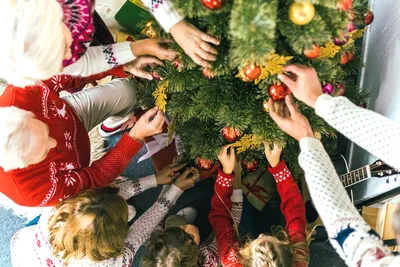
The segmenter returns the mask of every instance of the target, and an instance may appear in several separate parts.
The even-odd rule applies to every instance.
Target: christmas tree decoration
[[[225,5],[226,1],[227,0],[201,0],[203,5],[207,8],[211,10],[216,10],[221,8]]]
[[[334,38],[334,44],[338,46],[343,46],[348,43],[350,39],[350,35],[346,32],[347,33],[343,33],[341,36],[335,37]]]
[[[339,51],[341,50],[340,46],[338,46],[330,42],[328,42],[325,46],[320,48],[320,54],[319,58],[323,58],[327,59],[334,58]]]
[[[316,44],[314,44],[313,48],[309,50],[305,48],[303,52],[306,57],[310,59],[317,58],[320,54],[320,47]]]
[[[259,165],[257,160],[248,161],[244,160],[242,160],[241,163],[241,165],[244,171],[247,172],[253,172],[257,170]]]
[[[374,15],[372,11],[370,10],[368,10],[364,16],[364,22],[366,26],[370,25],[374,20]]]
[[[263,105],[262,103],[263,111],[264,111],[268,113],[269,111],[269,107],[268,100],[263,100]]]
[[[209,68],[204,67],[203,66],[202,71],[203,76],[209,79],[210,79],[214,78],[214,75],[213,71]]]
[[[141,33],[145,35],[150,38],[154,38],[152,39],[159,38],[157,37],[157,33],[154,29],[153,26],[153,22],[148,22],[145,26],[145,27],[142,31]]]
[[[337,1],[337,6],[339,10],[345,11],[350,9],[352,5],[352,0],[342,0],[338,2]]]
[[[178,58],[173,61],[173,66],[174,64],[175,68],[179,69],[181,65],[181,60],[182,59]]]
[[[196,160],[196,164],[198,168],[204,171],[206,171],[211,170],[214,166],[215,165],[213,161],[208,159],[200,158],[202,157],[197,157]]]
[[[253,80],[251,80],[247,77],[245,76],[243,70],[241,70],[235,77],[239,78],[240,79],[245,82],[250,82]]]
[[[323,93],[331,95],[334,93],[335,89],[335,87],[330,83],[324,83],[322,89]]]
[[[347,26],[348,30],[350,33],[356,30],[356,27],[353,21],[349,21]]]
[[[157,86],[156,90],[152,94],[155,100],[156,105],[161,111],[165,112],[166,110],[166,106],[167,102],[166,101],[167,99],[166,90],[168,86],[168,81],[163,81],[162,83]]]
[[[253,81],[257,79],[261,74],[261,68],[259,66],[252,64],[253,65],[247,64],[243,69],[243,73],[246,78],[250,81]]]
[[[241,134],[241,132],[237,129],[229,126],[225,126],[221,131],[221,133],[225,140],[229,142],[234,142],[238,140]]]
[[[350,52],[349,53],[345,52],[343,52],[341,58],[341,65],[345,65],[350,61],[353,59],[354,59],[354,53]]]
[[[257,148],[263,144],[263,139],[260,137],[254,134],[246,134],[242,136],[239,141],[237,141],[232,145],[237,148],[237,153],[240,154],[248,150],[256,149]]]
[[[290,5],[289,10],[289,18],[294,24],[299,25],[305,25],[311,22],[313,19],[315,15],[315,8],[313,4],[311,3],[306,3],[294,2]]]
[[[268,95],[269,93],[270,98],[271,98],[275,101],[283,101],[287,95],[288,95],[291,93],[289,89],[284,83],[279,83],[281,84],[273,84],[269,86]]]
[[[348,11],[348,20],[350,21],[354,21],[357,17],[356,13],[354,9],[350,8]]]
[[[323,139],[322,138],[321,132],[317,131],[316,131],[313,133],[315,138],[319,140]]]
[[[337,83],[336,86],[338,89],[337,95],[342,96],[343,96],[345,92],[345,88],[343,84],[341,83]]]
[[[283,67],[294,57],[290,56],[282,56],[275,53],[275,51],[271,51],[270,53],[265,56],[262,60],[261,69],[261,74],[255,81],[256,86],[258,84],[263,80],[269,77],[269,76],[273,76],[282,73]]]

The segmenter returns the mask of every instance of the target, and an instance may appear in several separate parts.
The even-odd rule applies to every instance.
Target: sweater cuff
[[[170,2],[171,1],[164,1],[163,3],[154,8],[153,14],[157,21],[158,21],[165,31],[169,33],[171,28],[176,24],[183,19],[183,18]]]
[[[140,177],[140,182],[142,189],[142,191],[146,191],[148,189],[152,188],[157,187],[157,182],[156,177],[153,173],[153,175],[148,176],[141,178]]]
[[[172,184],[164,195],[159,199],[158,200],[159,202],[168,208],[172,208],[175,204],[178,198],[182,195],[184,191],[182,190],[174,184]]]
[[[232,187],[234,176],[235,178],[235,173],[229,174],[231,175],[225,174],[220,168],[218,171],[217,181],[216,179],[216,184],[220,185],[224,187]]]
[[[324,150],[324,148],[320,140],[319,140],[315,138],[309,137],[304,137],[306,138],[302,138],[299,143],[301,151],[310,150],[320,150],[320,149]]]
[[[132,61],[136,58],[133,54],[131,48],[130,42],[124,42],[120,43],[112,44],[113,52],[114,50],[114,55],[118,64],[119,65],[123,65]]]
[[[231,201],[234,202],[243,202],[243,190],[241,189],[234,189],[231,197]]]
[[[143,144],[137,141],[132,138],[126,133],[124,133],[120,140],[115,147],[116,148],[121,151],[122,154],[127,157],[131,158],[135,155],[136,155],[139,150],[143,147]]]
[[[325,94],[323,94],[318,97],[316,102],[315,105],[315,111],[317,115],[323,118],[326,117],[327,113],[329,112],[329,108],[331,104],[331,102],[333,98],[332,96]]]
[[[282,182],[288,179],[291,175],[290,171],[289,170],[286,165],[285,161],[282,159],[277,166],[274,167],[268,166],[268,170],[273,176],[276,182]]]

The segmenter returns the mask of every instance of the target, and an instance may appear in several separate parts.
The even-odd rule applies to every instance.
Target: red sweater
[[[211,201],[211,210],[209,216],[209,220],[212,226],[216,236],[218,252],[223,266],[241,266],[238,253],[239,245],[238,241],[236,240],[232,217],[229,213],[232,204],[230,198],[233,191],[232,186],[234,175],[228,175],[219,170],[218,176],[214,188],[214,194]],[[305,210],[305,206],[298,187],[293,178],[284,161],[283,160],[274,168],[269,167],[268,170],[274,177],[277,183],[277,187],[281,200],[281,209],[286,221],[286,226],[291,242],[293,243],[306,241],[306,235],[305,231],[306,227]],[[300,263],[296,263],[296,266],[307,266]],[[220,198],[222,199],[224,203],[221,202]]]
[[[50,130],[50,136],[57,141],[57,147],[50,150],[46,158],[39,163],[24,168],[6,172],[0,166],[0,191],[19,205],[28,206],[51,206],[68,197],[75,195],[81,190],[105,186],[112,182],[127,166],[131,159],[140,149],[143,145],[125,134],[114,148],[109,151],[100,159],[96,161],[89,167],[90,157],[90,142],[88,133],[83,124],[68,103],[59,97],[59,92],[63,90],[73,91],[83,85],[103,78],[109,75],[121,77],[125,76],[121,66],[107,72],[85,78],[62,75],[58,75],[47,81],[41,82],[36,85],[23,88],[16,87],[12,85],[7,86],[4,92],[0,97],[0,107],[14,106],[32,112],[36,118],[48,125]]]

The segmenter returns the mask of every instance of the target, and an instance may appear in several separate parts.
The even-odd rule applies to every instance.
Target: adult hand
[[[276,144],[273,144],[273,148],[272,151],[270,145],[268,142],[264,142],[265,154],[268,161],[271,167],[275,167],[279,164],[280,160],[280,156],[282,151],[282,147]]]
[[[180,172],[179,172],[182,168],[186,166],[186,164],[174,163],[173,163],[169,165],[156,174],[156,180],[158,185],[170,184],[171,183],[180,175]]]
[[[297,76],[296,82],[284,74],[280,74],[278,77],[283,83],[287,85],[295,97],[309,106],[315,109],[315,102],[322,93],[323,95],[321,83],[318,77],[318,75],[314,68],[309,67],[301,65],[288,65],[282,69],[287,72],[291,72]]]
[[[293,102],[291,95],[285,97],[286,105],[290,114],[287,116],[285,116],[284,111],[284,103],[279,103],[277,112],[274,108],[274,104],[272,99],[269,100],[269,114],[271,118],[275,121],[279,128],[294,138],[299,141],[305,137],[314,137],[312,130],[308,121],[306,117],[298,111],[296,106]]]
[[[162,65],[163,63],[158,58],[142,56],[137,58],[133,61],[124,65],[123,67],[124,71],[128,72],[132,74],[136,77],[140,77],[145,79],[152,80],[153,76],[148,72],[144,71],[145,66],[151,66],[153,67],[157,65]]]
[[[142,140],[146,137],[155,135],[162,132],[162,128],[164,124],[165,120],[165,118],[163,112],[158,109],[158,107],[154,107],[141,116],[139,120],[135,123],[134,127],[130,130],[129,135],[133,138],[138,140]]]
[[[184,51],[195,63],[204,67],[211,67],[211,65],[208,61],[215,61],[216,59],[217,50],[208,43],[216,45],[220,44],[219,40],[206,34],[202,32],[194,26],[183,19],[171,28],[170,32],[173,37],[178,44]]]
[[[193,187],[200,176],[198,169],[197,169],[193,167],[189,167],[191,168],[187,168],[185,172],[176,179],[174,183],[177,187],[184,191],[188,189]]]
[[[223,172],[228,175],[232,174],[233,171],[235,167],[236,161],[235,150],[233,146],[231,145],[227,145],[221,149],[218,155],[218,158],[223,168]],[[228,155],[228,151],[229,149],[229,153]]]
[[[133,55],[137,57],[141,56],[148,55],[154,56],[162,60],[168,60],[172,61],[176,58],[177,54],[176,52],[167,48],[165,46],[173,41],[169,39],[152,39],[148,38],[150,39],[145,39],[136,41],[131,43],[131,48]]]

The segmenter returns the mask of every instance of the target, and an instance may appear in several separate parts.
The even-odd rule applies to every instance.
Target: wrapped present
[[[242,179],[242,184],[243,192],[246,196],[250,204],[254,206],[257,209],[261,211],[268,202],[272,199],[278,196],[278,194],[275,181],[272,175],[265,169],[259,168],[255,172],[247,173]]]
[[[140,0],[127,0],[115,16],[116,21],[123,27],[132,33],[138,33],[142,32],[144,25],[148,22],[152,20],[152,16],[150,13]]]
[[[134,40],[134,38],[128,33],[124,31],[118,31],[116,34],[116,42],[119,43],[129,41],[129,42],[133,42]]]

